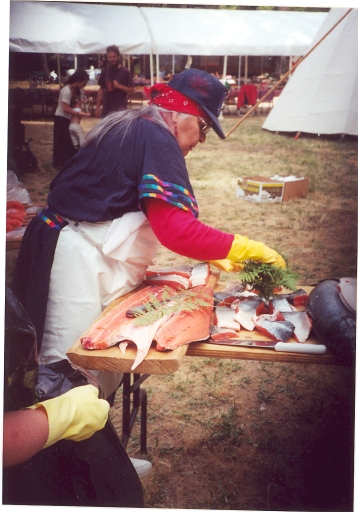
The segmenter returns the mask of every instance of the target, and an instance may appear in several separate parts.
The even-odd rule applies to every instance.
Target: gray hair
[[[150,105],[141,108],[114,112],[99,121],[86,135],[82,146],[86,146],[93,142],[98,146],[103,138],[115,127],[119,127],[118,134],[122,141],[130,132],[133,126],[137,120],[143,117],[147,118],[169,131],[171,130],[163,118],[162,114],[168,114],[172,112],[154,105]]]

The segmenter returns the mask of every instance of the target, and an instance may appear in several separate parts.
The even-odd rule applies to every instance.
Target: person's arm
[[[16,411],[8,412],[4,414],[3,429],[3,467],[11,466],[22,463],[30,458],[40,451],[45,446],[49,432],[49,428],[47,416],[45,409],[41,408],[35,410],[27,409]]]
[[[48,447],[62,439],[67,439],[75,441],[79,441],[89,438],[97,431],[103,428],[108,418],[109,406],[108,401],[98,398],[98,389],[91,385],[77,387],[58,397],[41,402],[19,411],[5,413],[4,418],[3,451],[3,466],[10,466],[21,463],[30,458],[42,449]]]
[[[119,83],[117,80],[113,80],[114,88],[121,90],[126,93],[129,94],[133,93],[135,91],[135,87],[129,87]]]
[[[104,90],[101,86],[97,93],[97,100],[96,113],[96,117],[100,117],[101,115],[101,107],[104,91]]]
[[[89,117],[90,115],[90,114],[80,111],[79,112],[70,107],[71,106],[67,103],[63,101],[61,103],[63,111],[66,113],[70,114],[72,116],[78,117],[80,118],[85,117]]]
[[[261,242],[257,242],[237,234],[228,234],[204,224],[184,210],[160,199],[152,198],[144,198],[144,204],[148,219],[154,232],[161,244],[174,252],[193,259],[216,262],[222,260],[229,260],[235,264],[250,259],[283,267],[287,265],[278,253]],[[218,263],[219,268],[233,270],[232,265],[223,265]]]

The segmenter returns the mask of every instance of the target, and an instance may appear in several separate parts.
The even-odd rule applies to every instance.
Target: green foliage
[[[154,295],[150,295],[149,301],[144,304],[137,311],[132,310],[135,317],[134,324],[138,326],[143,326],[152,324],[164,316],[172,314],[181,311],[187,311],[187,312],[199,309],[203,307],[211,307],[212,304],[201,297],[198,297],[197,292],[191,290],[187,290],[174,296],[169,293],[169,287],[165,287],[165,290],[162,296],[162,300],[160,300]]]
[[[248,285],[254,289],[263,300],[268,300],[272,298],[276,290],[282,287],[293,291],[297,290],[296,285],[299,276],[287,268],[281,268],[270,264],[260,263],[249,260],[244,263],[244,268],[240,275],[240,279],[244,285]]]

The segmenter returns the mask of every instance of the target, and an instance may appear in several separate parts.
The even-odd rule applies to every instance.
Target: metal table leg
[[[140,426],[140,441],[141,451],[145,452],[147,448],[146,442],[147,422],[147,395],[145,390],[140,388],[141,383],[149,377],[149,375],[145,375],[133,374],[133,384],[131,384],[131,373],[125,373],[123,377],[123,400],[122,427],[122,444],[126,449],[139,409],[141,417]],[[133,396],[132,407],[131,404],[131,393]]]

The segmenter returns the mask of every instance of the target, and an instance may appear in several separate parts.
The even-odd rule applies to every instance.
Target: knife
[[[243,346],[273,349],[280,352],[290,352],[312,354],[322,355],[326,353],[326,346],[322,345],[309,343],[310,344],[302,343],[291,343],[271,341],[257,340],[247,340],[232,339],[228,340],[223,340],[211,341],[208,343],[217,344],[228,345]]]

